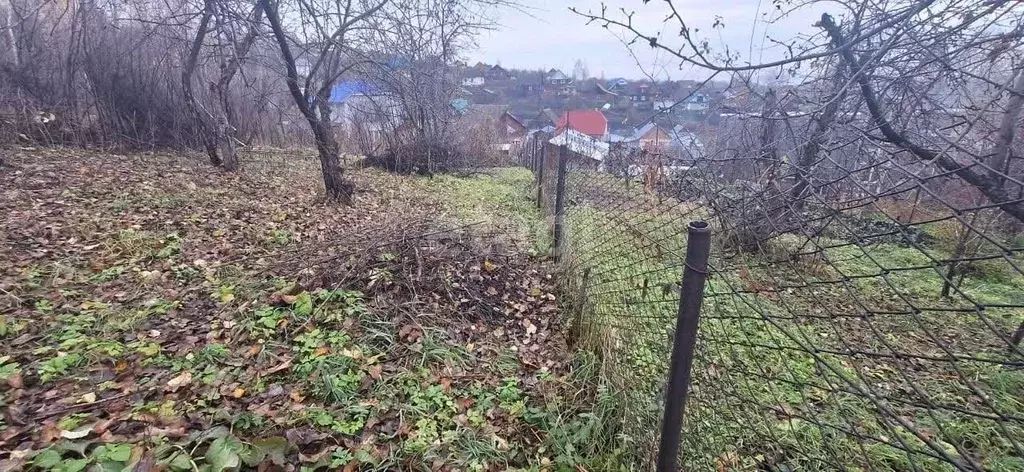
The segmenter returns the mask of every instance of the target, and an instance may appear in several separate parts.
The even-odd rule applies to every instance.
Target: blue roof
[[[634,130],[633,135],[629,138],[635,139],[639,139],[657,126],[654,122],[650,122],[640,127],[635,129]]]
[[[363,81],[346,81],[335,84],[331,91],[329,103],[341,103],[346,101],[354,95],[368,95],[377,93],[376,87]]]
[[[457,113],[461,114],[465,114],[469,110],[470,104],[468,100],[460,98],[455,98],[450,103],[453,108]]]
[[[623,78],[613,78],[606,81],[606,87],[611,88],[618,86],[629,84],[627,80]]]

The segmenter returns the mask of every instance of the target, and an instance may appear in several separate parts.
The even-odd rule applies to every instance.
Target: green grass
[[[460,316],[433,284],[372,288],[362,279],[337,287],[316,285],[285,266],[305,241],[333,240],[332,226],[349,235],[362,229],[348,223],[380,217],[382,211],[438,214],[443,223],[481,223],[466,232],[476,238],[508,254],[548,251],[547,227],[531,199],[532,176],[519,168],[465,178],[443,175],[430,179],[385,174],[370,170],[352,172],[361,184],[360,205],[349,207],[320,206],[314,191],[299,199],[292,172],[277,186],[255,185],[243,171],[224,180],[199,166],[195,182],[217,181],[210,191],[186,181],[145,178],[146,170],[163,177],[166,162],[148,161],[117,169],[116,178],[71,179],[66,204],[74,209],[39,227],[73,229],[75,236],[29,238],[33,246],[29,259],[18,258],[10,272],[0,271],[5,283],[0,298],[0,404],[31,413],[56,412],[37,421],[0,422],[0,432],[19,439],[16,470],[129,470],[144,457],[165,470],[247,470],[288,465],[301,470],[620,470],[628,467],[629,443],[619,439],[620,396],[601,382],[599,359],[564,345],[556,322],[544,326],[527,347],[499,315],[472,320]],[[520,284],[539,282],[540,256],[506,277],[508,293],[520,296]],[[389,298],[406,289],[419,292],[414,302],[400,304]],[[93,171],[106,168],[68,158],[58,164]],[[314,437],[299,450],[290,434]],[[369,258],[384,263],[401,256],[382,252]],[[557,316],[537,309],[521,316]],[[147,182],[167,183],[159,192],[153,190]],[[33,229],[35,220],[18,222]]]
[[[485,230],[493,233],[504,234],[506,242],[518,248],[531,251],[535,254],[545,254],[549,249],[551,240],[550,231],[535,203],[535,181],[532,172],[522,168],[504,168],[494,170],[486,174],[478,174],[467,177],[444,174],[419,179],[425,189],[438,196],[451,216],[464,223],[480,223]]]
[[[986,361],[1012,361],[993,329],[1008,337],[1024,317],[1024,310],[997,306],[1024,303],[1024,278],[1009,271],[988,271],[965,279],[958,295],[940,298],[942,263],[950,255],[938,248],[919,249],[891,244],[861,246],[823,238],[808,243],[790,234],[770,239],[764,254],[733,256],[716,247],[711,262],[715,269],[707,285],[685,429],[683,462],[689,470],[753,469],[768,466],[792,470],[872,469],[877,470],[954,470],[945,460],[965,460],[965,456],[992,470],[1018,470],[1024,463],[1015,446],[1024,442],[1024,428],[1019,421],[975,417],[969,412],[1024,417],[1020,395],[1024,371]],[[707,215],[700,209],[643,195],[641,189],[613,188],[604,176],[577,182],[570,195],[581,203],[568,209],[570,287],[581,310],[576,329],[589,336],[591,347],[605,358],[605,373],[625,398],[625,430],[641,445],[636,460],[649,464],[654,450],[678,297],[674,287],[681,275],[686,221]],[[939,358],[950,352],[965,358],[954,362],[891,357],[892,353]],[[822,255],[791,258],[792,253],[813,251],[815,244],[825,248]],[[851,350],[891,355],[886,357],[851,355]],[[970,311],[976,304],[986,306],[983,312]]]

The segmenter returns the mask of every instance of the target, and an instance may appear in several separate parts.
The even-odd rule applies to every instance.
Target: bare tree
[[[189,109],[195,117],[200,139],[213,165],[232,171],[238,168],[237,143],[238,118],[229,93],[231,84],[250,49],[258,38],[263,9],[261,4],[242,4],[249,8],[250,13],[239,15],[235,10],[236,5],[226,0],[205,0],[194,38],[191,42],[182,72],[182,86]],[[203,47],[213,50],[213,58],[217,64],[218,73],[215,81],[211,81],[210,87],[214,96],[206,105],[199,103],[193,91],[193,78]],[[211,34],[214,40],[212,45],[206,45],[206,39]]]
[[[261,10],[245,0],[173,1],[137,0],[110,5],[71,2],[11,0],[0,3],[0,114],[9,117],[4,138],[54,143],[139,147],[205,148],[212,161],[230,169],[236,167],[234,148],[240,126],[249,130],[247,139],[263,138],[252,130],[268,134],[270,114],[235,113],[241,107],[247,110],[274,107],[282,116],[294,113],[290,106],[281,107],[273,98],[285,85],[266,72],[281,61],[260,64],[246,60],[259,40]],[[239,74],[247,75],[247,82],[240,85],[231,80]],[[243,94],[240,89],[257,85],[261,88]]]
[[[382,10],[371,22],[373,26],[364,32],[364,43],[373,45],[366,55],[364,64],[359,70],[382,94],[376,102],[376,114],[385,124],[386,134],[383,151],[390,162],[387,167],[432,172],[449,169],[465,164],[464,159],[473,154],[473,150],[457,149],[456,121],[460,118],[451,105],[459,86],[455,64],[480,31],[495,26],[489,11],[493,6],[508,4],[503,2],[468,0],[400,0]]]
[[[205,39],[210,29],[210,22],[214,12],[213,0],[205,0],[194,38],[190,44],[186,60],[181,75],[182,85],[186,102],[191,112],[196,119],[196,126],[200,135],[200,139],[206,151],[212,165],[217,166],[222,165],[222,160],[218,154],[215,135],[214,136],[216,124],[212,122],[212,114],[202,108],[195,97],[192,83],[194,74]]]
[[[1015,126],[1021,107],[1019,53],[1024,30],[1020,25],[1022,12],[1006,1],[974,2],[955,0],[933,9],[934,1],[901,1],[877,5],[851,1],[831,4],[843,11],[846,22],[840,26],[829,13],[816,24],[825,33],[781,44],[790,52],[784,58],[764,63],[744,62],[734,50],[717,54],[698,29],[688,25],[680,9],[670,0],[666,1],[670,13],[665,20],[677,26],[675,39],[634,23],[631,12],[614,13],[603,6],[597,11],[573,10],[590,22],[634,36],[632,42],[668,53],[687,65],[731,74],[793,75],[801,67],[811,71],[800,74],[810,80],[832,74],[823,64],[836,63],[844,76],[840,94],[817,110],[816,129],[803,147],[791,196],[808,196],[801,181],[814,174],[807,164],[818,160],[814,154],[821,151],[820,139],[836,126],[835,117],[844,115],[849,119],[841,125],[860,137],[852,140],[885,155],[870,167],[876,170],[889,164],[892,171],[911,174],[929,166],[980,191],[991,203],[1019,221],[1024,221],[1020,158],[1012,153]],[[856,100],[843,102],[849,89],[858,91]],[[818,2],[796,2],[792,8],[798,10]],[[906,161],[903,156],[913,156],[917,162]],[[958,14],[965,9],[973,11],[968,15]],[[955,107],[969,112],[957,114]],[[717,21],[712,29],[724,27]]]
[[[358,0],[298,0],[294,5],[294,13],[301,23],[297,30],[298,38],[289,33],[282,21],[281,6],[290,4],[268,0],[259,0],[264,10],[284,62],[288,88],[293,100],[311,128],[320,160],[325,189],[329,199],[350,203],[354,186],[344,178],[340,161],[339,146],[334,137],[329,100],[332,88],[341,76],[355,65],[351,54],[355,49],[351,42],[353,31],[360,28],[377,12],[387,4],[388,0],[370,3]],[[303,55],[298,58],[292,52],[296,45]],[[304,79],[299,72],[300,59],[303,67]]]

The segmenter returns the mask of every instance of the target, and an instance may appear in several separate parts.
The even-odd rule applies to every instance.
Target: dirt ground
[[[0,188],[0,392],[0,470],[125,470],[289,470],[322,468],[352,470],[472,470],[609,468],[621,452],[602,446],[615,432],[606,419],[616,408],[614,398],[596,386],[596,360],[570,349],[557,319],[557,296],[542,261],[508,225],[522,224],[510,220],[471,221],[461,209],[485,203],[478,194],[459,194],[472,186],[518,191],[505,178],[477,177],[473,183],[397,176],[373,170],[350,171],[358,190],[351,208],[322,201],[315,161],[295,155],[244,162],[244,171],[228,175],[189,157],[158,154],[121,155],[70,149],[3,149]]]

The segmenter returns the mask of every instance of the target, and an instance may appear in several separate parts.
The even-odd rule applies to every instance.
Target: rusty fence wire
[[[555,223],[559,159],[565,159],[562,247],[556,248],[577,341],[601,354],[606,381],[624,401],[623,434],[635,443],[639,468],[652,467],[656,455],[689,221],[706,220],[712,227],[712,249],[679,458],[684,470],[1024,470],[1024,354],[1020,342],[1024,324],[1024,237],[1021,224],[990,202],[971,193],[957,177],[896,154],[825,158],[812,173],[784,161],[765,163],[688,147],[688,152],[616,143],[595,150],[593,141],[538,134],[526,141],[520,160],[538,176],[538,204]],[[1021,182],[1010,179],[1007,184],[1020,201]]]

